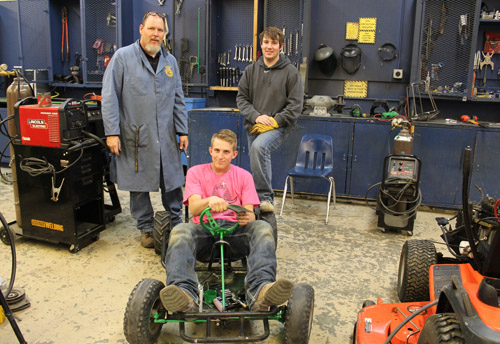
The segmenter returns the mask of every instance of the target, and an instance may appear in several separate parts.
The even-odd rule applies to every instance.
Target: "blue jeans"
[[[250,164],[256,189],[261,202],[267,201],[274,202],[274,193],[272,187],[272,176],[271,153],[279,147],[288,135],[286,128],[278,128],[259,135],[252,135],[248,134],[248,143],[250,158]]]
[[[245,279],[246,299],[249,306],[254,303],[261,288],[265,284],[274,282],[276,278],[276,268],[275,243],[271,227],[267,222],[260,220],[255,220],[244,226],[237,227],[232,234],[224,238],[231,246],[231,257],[236,258],[247,257],[247,265],[248,271]],[[200,225],[189,223],[181,223],[171,231],[166,257],[166,263],[167,285],[175,285],[187,291],[197,303],[199,302],[198,291],[198,279],[195,270],[196,259],[201,260],[209,260],[212,246],[218,240],[211,233]],[[235,224],[225,221],[219,221],[227,224]]]
[[[137,227],[142,233],[153,232],[154,224],[154,211],[150,199],[149,192],[134,192],[130,191],[130,210],[132,215],[137,221]],[[182,205],[183,195],[181,187],[165,193],[163,183],[161,183],[161,193],[162,203],[166,211],[170,212],[172,227],[182,222]]]

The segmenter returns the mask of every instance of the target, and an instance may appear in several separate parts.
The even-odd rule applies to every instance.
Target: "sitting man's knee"
[[[175,245],[178,242],[182,240],[186,241],[192,239],[192,234],[189,225],[190,224],[182,223],[177,225],[171,230],[169,241],[169,246]]]

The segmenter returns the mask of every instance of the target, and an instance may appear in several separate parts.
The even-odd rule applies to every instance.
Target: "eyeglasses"
[[[157,16],[163,19],[167,18],[165,17],[167,16],[163,13],[161,13],[154,11],[146,11],[143,17],[143,22],[150,16]]]

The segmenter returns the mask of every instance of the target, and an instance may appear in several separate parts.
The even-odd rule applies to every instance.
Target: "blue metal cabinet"
[[[205,109],[201,110],[191,110],[189,114],[189,139],[190,143],[188,147],[189,157],[188,166],[190,167],[198,164],[209,163],[212,161],[208,149],[211,144],[211,138],[213,134],[221,129],[229,129],[236,133],[238,137],[238,145],[241,144],[240,136],[241,121],[241,117],[238,112],[216,111],[211,111]],[[238,155],[232,163],[239,166],[240,159]]]
[[[477,201],[481,200],[481,195],[474,185],[478,185],[483,190],[484,194],[488,194],[492,197],[496,198],[500,197],[500,180],[499,176],[500,166],[500,131],[479,130],[477,131],[476,142],[474,152],[474,163],[472,171],[472,180],[470,192],[472,200]]]
[[[391,127],[390,123],[367,120],[357,120],[354,125],[354,129],[350,167],[350,174],[349,176],[347,194],[356,197],[364,197],[369,187],[382,180],[383,164],[384,158],[391,153],[393,140],[399,130],[391,131]],[[378,187],[374,187],[368,194],[368,198],[376,198]]]
[[[421,180],[420,186],[422,194],[422,203],[426,205],[457,208],[461,206],[461,196],[463,149],[467,146],[473,146],[475,135],[475,128],[469,127],[447,127],[443,126],[439,127],[427,125],[421,126],[417,124],[414,136],[414,146],[413,151],[415,155],[419,157],[422,163],[420,180]]]
[[[288,172],[295,164],[299,145],[303,135],[312,133],[332,136],[333,141],[333,154],[335,187],[337,195],[346,195],[346,182],[348,171],[347,162],[345,158],[349,153],[352,134],[352,122],[345,120],[332,121],[330,118],[307,116],[301,116],[298,121],[296,126],[290,133],[288,137],[285,141],[276,151],[272,153],[272,184],[274,189],[283,190],[285,180]],[[295,178],[295,191],[318,194],[328,194],[328,181],[324,180],[318,180],[299,178]]]

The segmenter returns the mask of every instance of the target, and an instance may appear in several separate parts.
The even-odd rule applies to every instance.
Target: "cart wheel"
[[[111,223],[115,221],[115,216],[111,216],[107,218],[107,220],[110,224]]]
[[[154,323],[154,317],[157,312],[164,313],[166,312],[159,297],[159,293],[164,287],[164,283],[154,279],[142,279],[134,288],[129,298],[126,308],[124,319],[124,333],[129,344],[149,344],[155,343],[160,334],[162,323]]]
[[[163,236],[165,235],[166,244],[165,249],[168,247],[168,242],[171,229],[170,213],[166,211],[157,211],[154,217],[154,230],[153,232],[155,253],[159,255],[161,254]]]
[[[362,308],[364,308],[368,306],[375,305],[375,302],[371,300],[365,300],[362,305]]]
[[[413,236],[413,231],[407,231],[407,235],[409,236]]]
[[[6,245],[10,245],[10,238],[7,231],[5,227],[2,226],[0,229],[0,240]]]
[[[314,305],[314,290],[309,284],[300,283],[295,286],[289,299],[287,308],[284,328],[285,336],[285,343],[294,344],[304,344],[308,343],[312,326]]]
[[[429,294],[429,270],[430,266],[437,263],[436,249],[433,243],[427,240],[407,240],[402,249],[399,265],[397,290],[399,298],[401,302],[407,302],[428,301],[430,297]]]
[[[459,322],[456,317],[456,315],[452,313],[444,313],[440,314],[435,314],[429,317],[426,321],[418,341],[417,344],[461,344],[465,343],[465,340],[461,330]]]
[[[77,244],[71,244],[69,247],[69,252],[75,254],[73,253],[78,253],[76,252],[80,251],[80,246]]]

